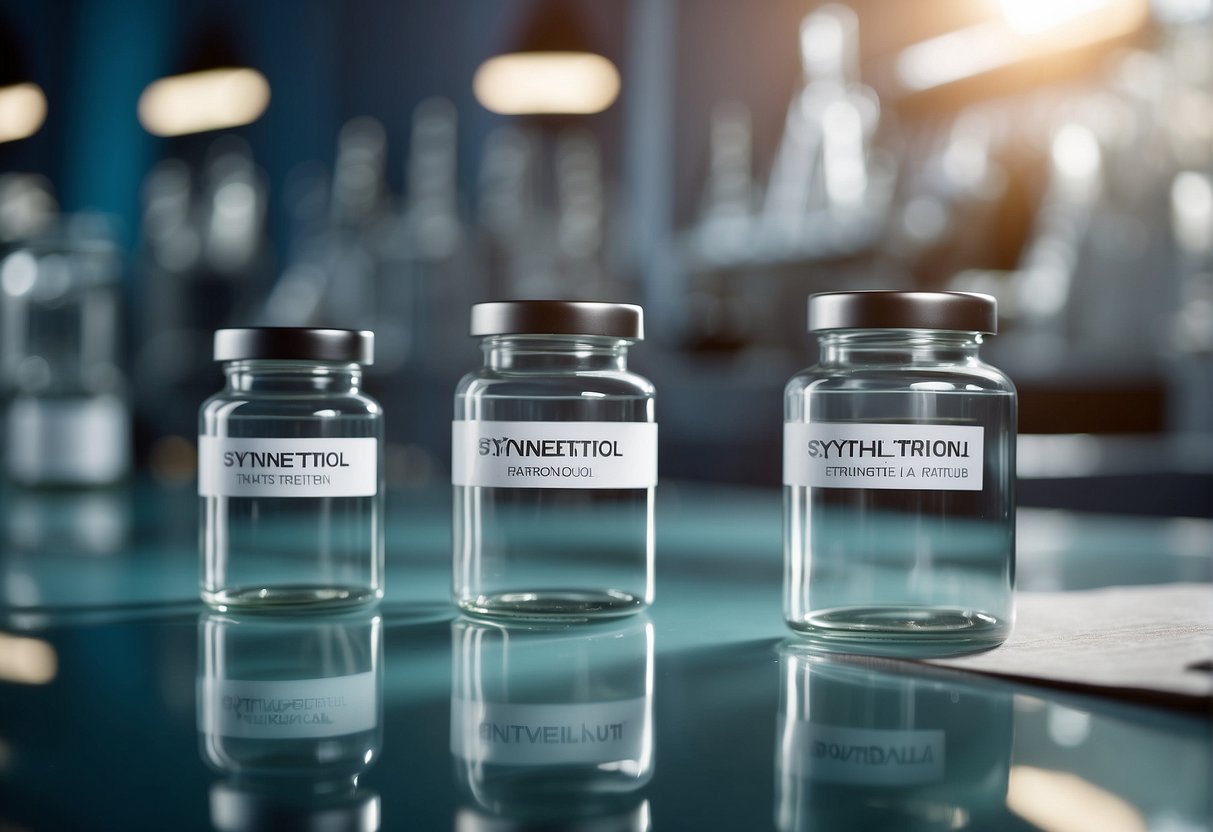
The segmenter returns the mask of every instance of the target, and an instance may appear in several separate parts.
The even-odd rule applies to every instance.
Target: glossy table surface
[[[1213,721],[1206,710],[1173,710],[905,663],[890,668],[806,653],[781,619],[780,493],[663,483],[658,492],[658,600],[646,616],[589,626],[508,629],[456,617],[448,604],[449,499],[443,493],[394,491],[389,500],[387,597],[374,611],[298,618],[234,617],[205,611],[196,600],[196,502],[188,488],[141,485],[84,494],[4,492],[0,593],[0,829],[802,830],[883,829],[1205,830],[1212,825]],[[1020,513],[1018,571],[1021,590],[1052,590],[1213,579],[1213,521],[1102,516],[1026,509]]]

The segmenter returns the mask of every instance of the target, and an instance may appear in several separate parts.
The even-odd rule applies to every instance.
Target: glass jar
[[[984,335],[997,331],[995,299],[967,293],[866,291],[818,294],[809,298],[809,329],[820,338],[820,362],[792,378],[785,390],[784,466],[785,616],[790,626],[826,649],[893,655],[942,655],[991,647],[1005,641],[1013,621],[1016,393],[1010,379],[977,356]]]
[[[289,328],[222,329],[215,334],[215,360],[223,363],[228,386],[201,406],[199,422],[199,462],[201,594],[204,601],[222,609],[325,608],[377,601],[383,593],[383,503],[380,470],[382,413],[378,403],[361,391],[362,366],[372,362],[373,333],[346,330]]]
[[[471,613],[522,618],[599,618],[631,614],[650,605],[653,595],[653,513],[657,468],[653,386],[627,368],[628,348],[643,337],[641,308],[622,304],[551,301],[480,303],[472,308],[471,334],[483,337],[484,367],[462,378],[456,391],[453,430],[453,599],[460,608]]]

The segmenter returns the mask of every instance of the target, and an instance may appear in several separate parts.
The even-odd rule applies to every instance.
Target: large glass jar
[[[657,468],[653,386],[627,368],[628,348],[643,337],[641,308],[622,304],[551,301],[480,303],[472,309],[471,335],[483,337],[484,367],[463,377],[456,392],[453,431],[453,598],[465,612],[521,618],[598,618],[630,614],[645,608],[653,598],[653,510]]]
[[[322,608],[373,602],[383,596],[383,502],[380,469],[382,414],[379,404],[361,390],[362,366],[372,361],[373,335],[369,332],[324,329],[256,328],[219,330],[215,337],[215,359],[224,365],[227,387],[201,405],[199,424],[199,462],[201,594],[204,601],[221,609]]]
[[[901,655],[947,654],[991,647],[1006,639],[1013,620],[1016,395],[1010,379],[978,357],[983,337],[997,329],[994,299],[966,293],[873,291],[818,294],[809,299],[809,327],[820,339],[820,362],[792,378],[785,391],[784,477],[785,507],[785,618],[791,627],[826,649]]]

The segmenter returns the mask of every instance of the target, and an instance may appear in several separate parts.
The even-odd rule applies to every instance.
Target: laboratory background
[[[783,385],[818,353],[805,323],[812,292],[882,289],[984,292],[997,298],[999,329],[981,351],[1018,389],[1019,588],[1033,592],[1212,580],[1213,542],[1213,3],[1208,0],[617,0],[295,0],[0,0],[0,823],[0,828],[252,828],[270,815],[293,829],[338,805],[366,828],[740,829],[879,828],[1083,830],[1031,808],[1075,801],[1113,830],[1210,828],[1208,693],[1175,710],[971,676],[965,681],[815,663],[778,651]],[[365,384],[386,413],[387,591],[381,619],[306,626],[317,651],[352,649],[358,673],[378,672],[377,716],[345,772],[362,784],[279,817],[231,797],[257,778],[206,743],[194,702],[215,656],[240,644],[196,603],[198,405],[224,383],[211,351],[214,330],[247,325],[373,329],[376,353]],[[630,368],[654,382],[659,433],[658,585],[652,621],[619,632],[604,655],[589,641],[536,646],[454,618],[448,604],[452,406],[455,384],[483,359],[468,329],[471,304],[504,299],[614,300],[643,306],[645,339],[630,350]],[[480,770],[459,768],[456,692],[512,645],[518,665],[550,655],[634,673],[629,702],[647,702],[655,751],[635,790],[560,804],[578,819],[612,817],[614,826],[559,825],[534,794],[487,797]],[[930,730],[989,729],[927,797],[858,817],[834,791],[822,798],[774,733],[808,715],[808,699],[862,696],[900,713],[945,714]],[[1034,776],[1052,771],[1080,778],[1100,795]],[[517,815],[554,826],[492,825]],[[1111,762],[1136,745],[1138,764]]]

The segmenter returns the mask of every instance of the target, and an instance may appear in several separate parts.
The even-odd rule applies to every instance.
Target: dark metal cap
[[[808,298],[808,331],[843,329],[891,329],[902,328],[962,331],[993,334],[997,332],[997,312],[995,299],[988,294],[956,292],[885,291],[855,291],[813,294]]]
[[[257,328],[225,329],[217,330],[214,336],[214,361],[227,361],[255,359],[270,359],[356,363],[368,365],[373,363],[374,332],[338,329],[261,327]]]
[[[640,306],[618,303],[539,300],[482,303],[472,306],[470,334],[476,336],[516,334],[583,335],[612,337],[637,340],[643,340],[643,312]]]

